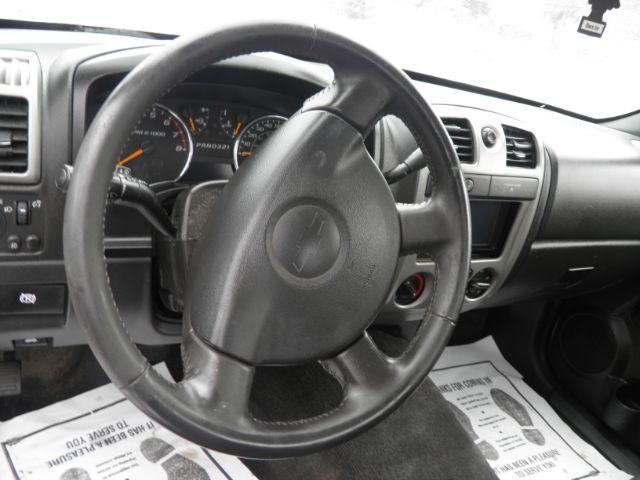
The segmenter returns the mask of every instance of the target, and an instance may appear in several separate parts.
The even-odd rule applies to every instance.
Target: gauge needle
[[[239,132],[241,128],[242,124],[241,122],[238,122],[234,130],[234,136],[236,136]]]
[[[239,153],[243,156],[251,156],[252,154],[252,152],[250,151],[243,151]]]
[[[140,148],[135,151],[123,159],[116,165],[121,166],[122,166],[138,157],[144,153],[144,149]]]
[[[193,133],[194,132],[195,134],[196,128],[194,121],[192,117],[189,117],[188,119],[190,127],[191,127]]]

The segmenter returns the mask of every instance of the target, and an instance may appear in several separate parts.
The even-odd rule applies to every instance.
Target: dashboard
[[[638,137],[542,108],[414,78],[415,84],[441,118],[462,165],[472,213],[472,256],[464,312],[543,298],[558,298],[608,286],[640,271],[640,211],[634,207],[640,199],[640,154]],[[119,204],[109,206],[106,222],[105,252],[116,299],[133,338],[141,344],[164,344],[180,341],[182,292],[188,259],[201,225],[227,182],[244,162],[259,161],[259,146],[311,96],[331,82],[331,72],[324,66],[273,55],[251,55],[208,66],[172,89],[150,107],[123,147],[120,157],[113,160],[117,174],[139,178],[155,190],[178,232],[175,242],[160,239],[138,211]],[[58,345],[86,343],[67,296],[61,240],[65,193],[60,184],[60,173],[71,167],[84,135],[104,101],[126,74],[163,42],[80,32],[28,32],[0,31],[0,68],[22,68],[0,77],[14,83],[0,85],[0,103],[15,113],[9,118],[0,111],[0,348],[7,351],[27,340]],[[420,320],[429,301],[435,266],[427,253],[402,257],[393,289],[376,322],[399,325]],[[400,163],[417,148],[412,135],[397,117],[384,117],[365,141],[374,161],[385,171]],[[430,196],[431,180],[427,168],[391,186],[397,202],[422,202]],[[3,150],[1,132],[10,128],[12,153]]]

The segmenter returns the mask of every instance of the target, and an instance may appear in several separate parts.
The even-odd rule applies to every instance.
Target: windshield
[[[601,39],[577,33],[582,16],[589,15],[591,8],[587,0],[320,0],[314,2],[295,0],[248,0],[225,2],[206,0],[192,0],[188,2],[163,2],[143,0],[111,0],[107,2],[93,2],[84,0],[34,1],[24,0],[4,5],[0,14],[7,19],[83,25],[173,34],[184,34],[226,23],[247,20],[281,20],[314,22],[348,36],[379,52],[402,68],[515,95],[595,118],[614,117],[640,108],[638,54],[640,42],[640,2],[623,2],[621,8],[608,11],[604,17],[607,27]]]

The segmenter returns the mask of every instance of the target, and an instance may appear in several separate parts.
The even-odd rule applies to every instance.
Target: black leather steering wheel
[[[265,23],[234,26],[176,40],[144,60],[116,88],[93,121],[79,150],[66,204],[64,231],[65,264],[72,302],[86,330],[90,346],[107,374],[131,401],[159,423],[187,439],[216,450],[245,457],[276,458],[312,452],[348,439],[391,413],[425,378],[446,344],[463,302],[470,255],[469,208],[457,156],[441,122],[406,75],[376,54],[346,38],[312,26]],[[215,207],[192,259],[185,297],[183,355],[185,378],[177,384],[157,374],[137,349],[121,319],[110,288],[103,248],[108,183],[121,149],[142,114],[169,89],[203,67],[230,57],[264,51],[275,52],[328,64],[336,73],[332,85],[313,97],[262,146],[258,156],[235,173]],[[289,422],[265,422],[254,419],[247,408],[255,366],[293,363],[317,360],[343,385],[343,400],[337,408],[312,418]],[[428,252],[437,265],[426,317],[406,352],[399,358],[389,358],[378,349],[365,330],[390,295],[400,255]],[[383,115],[395,114],[407,124],[428,160],[433,186],[429,201],[416,205],[396,204],[386,181],[364,146],[363,138]]]

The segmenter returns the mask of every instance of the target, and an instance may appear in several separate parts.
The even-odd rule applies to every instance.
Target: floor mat
[[[615,480],[632,478],[618,470],[573,432],[553,411],[548,404],[524,383],[519,373],[504,360],[492,339],[488,338],[471,345],[447,348],[427,382],[396,412],[381,424],[346,444],[303,458],[272,462],[248,462],[260,479],[368,479],[379,478],[415,479],[494,478],[494,471],[500,479],[567,480],[590,478]],[[237,458],[202,449],[174,435],[150,420],[127,401],[115,387],[107,385],[0,424],[0,479],[41,480],[113,480],[162,479],[173,480],[256,479]]]
[[[17,417],[0,425],[0,443],[2,450],[0,457],[0,479],[33,480],[142,480],[154,479],[181,480],[254,480],[254,476],[237,458],[201,448],[175,435],[152,421],[124,398],[117,388],[109,384],[44,408]],[[162,374],[169,375],[163,365],[158,368]]]
[[[385,420],[351,440],[332,448],[308,456],[275,461],[245,461],[260,480],[452,480],[456,479],[497,480],[496,476],[455,418],[433,383],[427,379],[419,389]]]
[[[455,416],[434,384],[428,378],[401,406],[384,421],[347,442],[317,453],[301,457],[275,461],[244,460],[260,480],[451,480],[457,479],[498,480],[496,476],[476,446],[457,422]],[[371,332],[377,345],[391,356],[399,355],[406,349],[407,341],[379,330]],[[297,374],[284,383],[272,377],[262,385],[268,390],[280,390],[286,385],[290,396],[296,403],[303,402],[306,397]],[[261,395],[268,399],[270,404],[279,403],[279,409],[287,408],[288,404],[281,396],[262,391]],[[316,390],[314,395],[327,397],[327,391]],[[314,381],[310,385],[321,386],[322,382]],[[295,375],[290,371],[282,374]]]
[[[474,344],[447,348],[430,376],[449,404],[459,422],[467,432],[501,480],[576,480],[588,477],[600,480],[619,480],[632,478],[607,461],[603,456],[571,430],[553,410],[547,402],[526,385],[521,376],[503,357],[492,338],[488,337]]]

